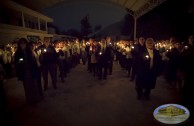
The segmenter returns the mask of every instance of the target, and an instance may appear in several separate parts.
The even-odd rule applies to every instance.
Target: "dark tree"
[[[80,32],[78,30],[74,29],[70,29],[66,31],[66,34],[72,36],[76,37],[80,37]]]
[[[129,14],[126,14],[124,18],[123,23],[121,26],[121,32],[123,35],[127,35],[134,36],[132,35],[133,33],[134,21],[132,16],[128,13]],[[125,10],[128,12],[129,12],[129,10]]]
[[[48,28],[52,28],[55,29],[56,34],[60,34],[59,28],[55,25],[52,23],[48,23],[47,26],[48,24]]]
[[[101,25],[96,25],[94,29],[95,32],[100,30],[102,27]]]
[[[91,32],[92,34],[92,29],[91,25],[89,21],[89,17],[87,14],[83,19],[82,18],[80,22],[81,24],[81,32],[82,36],[83,36],[87,37]]]

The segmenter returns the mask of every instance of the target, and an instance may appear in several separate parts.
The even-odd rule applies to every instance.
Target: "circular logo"
[[[165,104],[163,105],[162,105],[155,109],[153,113],[154,118],[159,122],[165,124],[178,124],[183,123],[189,118],[190,114],[189,110],[185,107],[181,105],[175,104]]]

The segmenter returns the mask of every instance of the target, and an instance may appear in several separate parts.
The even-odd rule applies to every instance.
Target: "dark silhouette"
[[[133,17],[128,13],[127,13],[124,18],[123,23],[121,27],[121,33],[124,35],[130,35],[131,40],[133,36],[134,22]],[[130,12],[128,11],[130,10],[126,9],[127,12]]]
[[[96,25],[94,29],[95,33],[96,32],[102,29],[102,26],[100,25]]]
[[[88,36],[91,32],[92,34],[92,29],[91,25],[89,21],[89,15],[86,15],[83,19],[82,18],[80,22],[81,24],[81,32],[82,36]]]

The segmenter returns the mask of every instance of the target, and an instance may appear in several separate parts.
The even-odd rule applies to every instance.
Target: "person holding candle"
[[[154,48],[154,40],[151,38],[147,38],[145,43],[145,47],[141,48],[138,53],[137,56],[137,68],[136,79],[136,83],[137,99],[139,100],[142,98],[143,94],[148,101],[150,99],[150,95],[151,89],[154,89],[155,87],[157,76],[159,75],[161,66],[161,57],[159,53],[159,51]]]
[[[181,83],[177,75],[178,74],[178,70],[180,65],[181,55],[180,57],[181,51],[181,45],[178,40],[174,39],[172,42],[173,46],[172,44],[173,49],[172,47],[171,51],[167,52],[166,56],[167,56],[169,60],[168,59],[167,79],[170,84],[171,88],[176,88],[176,85],[179,84],[179,89],[180,87],[181,89],[180,84]]]
[[[57,80],[57,63],[58,59],[56,51],[54,48],[55,47],[52,47],[50,43],[50,39],[49,38],[45,38],[44,43],[40,48],[41,52],[40,56],[40,60],[42,71],[43,78],[44,82],[44,91],[46,91],[48,87],[48,73],[50,73],[52,81],[52,84],[55,90],[57,88],[56,84]]]
[[[194,110],[193,108],[194,102],[193,103],[194,90],[193,92],[194,88],[194,70],[193,72],[194,68],[194,35],[190,35],[188,38],[188,48],[184,49],[182,53],[181,54],[182,59],[181,62],[182,60],[180,67],[180,71],[182,75],[182,77],[184,81],[183,89],[182,92],[183,104],[191,110],[191,109]]]
[[[137,67],[136,63],[137,65],[137,55],[141,49],[142,48],[146,47],[145,46],[145,38],[144,37],[140,37],[138,41],[134,40],[137,42],[134,43],[134,47],[132,51],[133,60],[132,65],[132,73],[130,81],[133,81],[134,80],[136,76]]]
[[[16,68],[18,76],[18,80],[23,82],[24,92],[25,90],[26,101],[31,104],[33,104],[37,102],[41,99],[41,97],[38,86],[37,79],[38,67],[35,56],[30,48],[29,44],[25,38],[21,38],[18,42],[18,47],[14,55],[14,61]]]

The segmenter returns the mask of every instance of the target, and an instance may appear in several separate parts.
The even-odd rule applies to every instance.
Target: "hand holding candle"
[[[149,59],[149,55],[147,55],[144,57],[148,60]]]

